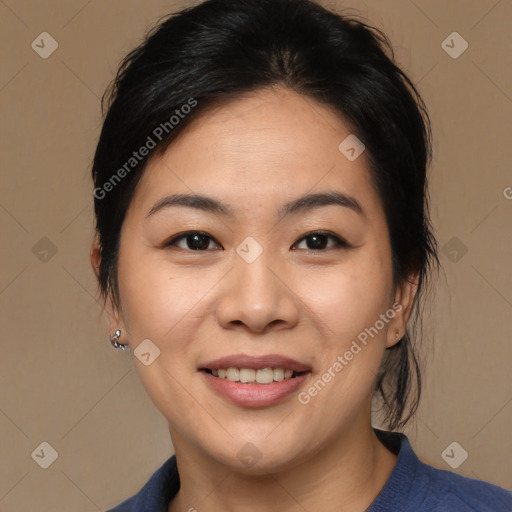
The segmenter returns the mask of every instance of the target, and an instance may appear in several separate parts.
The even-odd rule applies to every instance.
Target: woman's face
[[[158,409],[167,418],[176,451],[188,449],[239,470],[255,472],[293,466],[370,423],[370,405],[375,377],[385,348],[394,343],[397,328],[403,336],[408,310],[395,305],[412,299],[409,288],[393,289],[389,235],[379,196],[371,186],[366,152],[354,159],[349,138],[344,154],[338,146],[352,133],[329,108],[287,90],[278,88],[262,90],[235,100],[197,119],[162,155],[152,158],[137,188],[122,227],[118,274],[121,307],[111,328],[122,328],[124,343],[129,342],[141,380]],[[218,358],[242,354],[255,357],[279,355],[294,359],[309,369],[290,393],[271,401],[291,383],[265,384],[222,383],[234,390],[234,400],[216,389],[217,378],[201,370]],[[202,195],[222,206],[212,211],[204,200],[194,207],[161,202],[174,194]],[[347,197],[344,204],[305,201],[285,210],[285,205],[309,194],[336,194]],[[252,470],[243,455],[252,454],[259,461]],[[205,237],[179,236],[191,231],[200,231]],[[253,401],[241,394],[250,387],[254,392]]]

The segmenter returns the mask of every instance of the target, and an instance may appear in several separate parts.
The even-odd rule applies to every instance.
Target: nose
[[[220,298],[217,304],[217,320],[222,327],[228,329],[243,329],[258,333],[263,333],[269,330],[279,330],[293,327],[297,323],[299,314],[298,299],[291,286],[287,283],[286,276],[268,261],[264,252],[251,264],[236,256],[235,267],[224,280]]]

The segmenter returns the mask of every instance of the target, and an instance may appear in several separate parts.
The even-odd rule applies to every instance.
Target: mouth
[[[202,361],[198,366],[198,370],[217,378],[247,384],[269,384],[290,379],[295,379],[302,376],[307,373],[311,373],[312,368],[307,364],[282,354],[265,354],[255,355],[243,353],[239,353],[208,361]]]
[[[310,370],[300,371],[282,368],[273,368],[269,367],[254,369],[256,368],[242,368],[231,367],[227,368],[201,368],[198,370],[207,373],[214,377],[242,384],[255,384],[266,385],[291,379],[293,379],[312,372]]]
[[[305,363],[282,354],[253,354],[239,353],[221,357],[215,360],[203,361],[198,365],[198,372],[203,378],[204,383],[215,393],[232,403],[242,407],[266,407],[276,405],[297,392],[308,383],[312,374],[312,367]]]
[[[203,378],[206,385],[217,395],[240,407],[249,408],[257,408],[275,406],[296,393],[307,384],[311,377],[311,370],[300,371],[288,369],[267,367],[261,368],[243,368],[229,367],[225,369],[221,368],[208,368],[202,367],[198,372]]]

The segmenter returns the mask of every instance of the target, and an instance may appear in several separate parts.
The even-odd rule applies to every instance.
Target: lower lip
[[[309,379],[311,372],[305,373],[298,376],[269,384],[247,384],[231,381],[225,378],[216,377],[204,371],[200,371],[209,385],[219,394],[227,398],[238,405],[246,407],[261,407],[273,405],[279,402],[297,390]]]

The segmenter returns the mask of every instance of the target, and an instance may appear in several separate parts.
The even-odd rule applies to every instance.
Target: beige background
[[[112,350],[107,340],[106,321],[96,300],[96,285],[88,259],[93,230],[90,166],[101,124],[99,101],[121,58],[162,15],[189,3],[158,0],[45,0],[0,0],[1,67],[0,82],[2,185],[0,195],[0,219],[2,234],[0,293],[1,321],[0,394],[0,511],[7,512],[34,510],[86,512],[106,509],[134,493],[173,451],[166,424],[142,389],[129,355]],[[510,22],[512,1],[413,0],[355,1],[323,4],[349,7],[386,32],[394,44],[398,61],[417,84],[431,112],[435,137],[435,152],[431,183],[432,213],[444,270],[439,279],[427,331],[436,335],[435,344],[430,346],[426,385],[419,415],[407,430],[420,457],[437,467],[450,469],[440,454],[455,440],[470,454],[455,471],[512,489],[510,428],[512,409],[511,377],[512,250],[510,222],[512,217],[512,143],[512,83]],[[467,50],[455,60],[440,45],[455,30],[470,44]],[[30,45],[45,30],[58,42],[58,49],[45,60]],[[48,469],[41,468],[30,455],[45,441],[58,452],[58,457]]]

